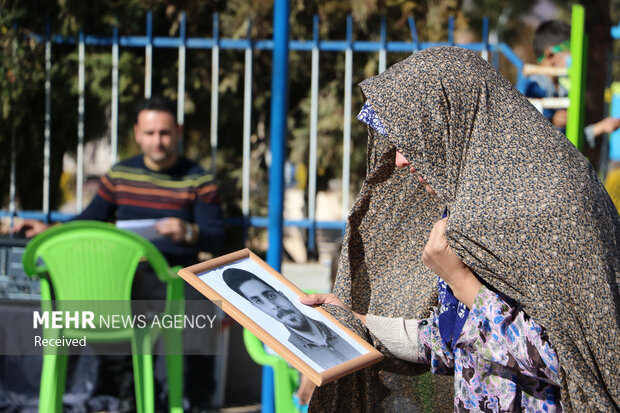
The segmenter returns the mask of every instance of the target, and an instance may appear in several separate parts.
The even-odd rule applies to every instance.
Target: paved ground
[[[330,267],[329,262],[324,263],[314,262],[304,264],[288,263],[283,263],[281,274],[302,290],[307,290],[328,291],[331,289],[330,274]]]

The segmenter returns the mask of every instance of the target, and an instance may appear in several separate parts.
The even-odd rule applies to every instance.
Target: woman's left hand
[[[447,217],[437,222],[436,222],[432,229],[427,243],[422,256],[423,263],[445,281],[452,290],[455,297],[469,308],[472,306],[475,298],[482,285],[471,271],[452,250],[446,239],[445,234],[447,223]]]
[[[302,303],[306,305],[313,306],[325,304],[333,305],[344,308],[352,312],[354,316],[365,324],[366,322],[366,316],[357,313],[351,310],[347,307],[344,304],[336,295],[331,293],[327,294],[317,293],[313,293],[305,296],[300,297],[299,300]]]

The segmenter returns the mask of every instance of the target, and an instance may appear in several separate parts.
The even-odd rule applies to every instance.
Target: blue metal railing
[[[413,52],[434,46],[455,44],[454,29],[454,18],[450,18],[448,25],[448,40],[444,42],[421,42],[418,37],[415,21],[411,16],[408,20],[411,37],[410,41],[387,41],[387,19],[380,19],[380,41],[353,40],[353,20],[351,16],[347,17],[347,35],[345,40],[323,40],[319,38],[319,18],[315,16],[313,22],[313,36],[312,40],[252,39],[249,30],[246,38],[234,39],[219,37],[219,15],[213,15],[213,33],[211,38],[187,37],[185,14],[181,15],[178,37],[154,36],[152,14],[148,12],[146,18],[146,36],[120,36],[116,27],[111,36],[88,35],[82,31],[76,37],[56,35],[50,32],[48,23],[45,35],[33,34],[33,39],[46,44],[46,65],[51,72],[51,51],[53,45],[76,45],[81,51],[85,46],[110,47],[113,58],[112,79],[111,158],[114,163],[117,158],[118,120],[118,51],[120,47],[145,48],[145,96],[151,96],[151,69],[153,48],[175,48],[179,50],[178,65],[178,118],[181,125],[184,119],[185,57],[187,49],[212,49],[212,91],[219,91],[219,49],[245,50],[244,115],[243,147],[244,151],[242,191],[242,206],[243,218],[232,218],[228,221],[234,225],[261,227],[279,226],[280,218],[252,216],[250,209],[249,172],[249,157],[251,129],[252,50],[274,50],[277,41],[283,42],[292,51],[306,51],[312,53],[312,67],[308,186],[308,212],[305,220],[283,220],[282,226],[294,226],[308,229],[308,248],[315,250],[315,229],[331,229],[342,230],[350,207],[350,166],[352,69],[354,53],[379,53],[379,63],[378,72],[385,70],[387,53]],[[342,212],[340,221],[316,221],[316,180],[317,174],[316,151],[318,112],[319,56],[321,52],[345,52],[345,81],[342,176]],[[14,216],[36,218],[46,221],[66,220],[72,215],[49,211],[49,145],[51,133],[48,122],[52,115],[51,104],[46,106],[46,142],[44,158],[44,197],[41,211],[17,211],[11,206],[8,211],[0,211],[0,216]],[[521,92],[525,85],[521,71],[523,64],[509,46],[503,43],[489,44],[489,23],[487,17],[483,21],[483,39],[479,42],[455,45],[480,52],[485,58],[501,54],[515,67],[517,75],[516,86]],[[218,143],[218,111],[219,95],[214,93],[211,102],[211,127],[210,134],[212,165],[215,165]],[[283,81],[287,79],[288,73],[275,73],[280,64],[274,64],[272,93],[284,90],[286,83],[277,84],[279,77]],[[280,176],[274,175],[269,185],[278,185],[276,192],[282,193],[284,183]],[[46,86],[46,102],[51,102],[51,86],[48,82]],[[282,203],[283,199],[270,199],[270,217],[273,205]],[[81,115],[78,126],[78,136],[84,129],[84,120]],[[77,181],[82,182],[83,170],[78,166]],[[79,160],[83,156],[81,144],[77,152]],[[83,71],[84,61],[80,58],[79,71]],[[271,148],[272,156],[277,155],[276,148]],[[80,102],[85,91],[80,87]],[[277,163],[284,160],[283,152]],[[282,118],[285,126],[286,115],[282,114]],[[81,195],[81,185],[76,192]],[[78,211],[82,207],[78,199]]]

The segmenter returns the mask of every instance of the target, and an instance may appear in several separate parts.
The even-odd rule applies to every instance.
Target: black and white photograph
[[[316,309],[300,303],[297,294],[252,259],[247,258],[198,274],[199,279],[221,295],[226,300],[236,307],[311,367],[319,373],[367,353],[369,351],[344,332]]]

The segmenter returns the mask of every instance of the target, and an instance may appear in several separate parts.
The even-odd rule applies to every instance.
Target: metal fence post
[[[147,44],[145,47],[145,93],[144,95],[147,99],[151,97],[152,91],[152,59],[153,43],[152,20],[152,12],[149,10],[147,13],[147,25],[146,29],[147,35]]]
[[[111,162],[112,165],[116,163],[118,159],[118,110],[119,88],[119,43],[118,26],[115,26],[113,32],[112,61],[112,80],[111,103]]]
[[[346,221],[349,211],[350,174],[351,142],[351,109],[352,77],[353,51],[352,28],[353,24],[351,15],[347,15],[347,47],[345,51],[345,67],[344,90],[344,99],[343,138],[343,151],[342,196],[342,220]]]
[[[182,126],[184,125],[184,112],[185,90],[186,55],[186,16],[185,11],[181,13],[180,29],[179,33],[180,43],[178,49],[178,62],[177,107],[177,123]],[[183,155],[184,149],[183,134],[178,143],[178,152]]]
[[[50,179],[51,128],[51,27],[48,15],[46,21],[45,52],[45,69],[46,73],[45,88],[45,116],[44,139],[44,155],[43,178],[43,201],[42,210],[45,222],[49,223],[49,201]]]
[[[252,100],[252,56],[253,48],[251,34],[252,36],[252,24],[251,19],[248,19],[248,25],[247,36],[248,44],[245,50],[244,79],[244,103],[243,138],[243,159],[242,182],[242,203],[243,225],[243,233],[244,243],[247,239],[247,230],[249,225],[250,213],[250,178],[251,156],[251,122]]]
[[[76,192],[77,212],[80,213],[83,209],[84,166],[84,132],[85,122],[84,118],[85,110],[85,45],[84,32],[80,31],[79,35],[78,56],[79,63],[78,68],[78,92],[79,96],[78,105],[78,138],[76,176]]]
[[[288,89],[289,7],[290,8],[289,0],[274,0],[274,42],[272,66],[270,141],[271,161],[269,169],[269,187],[268,240],[267,263],[277,271],[281,270],[282,255],[284,186],[284,171],[287,123]],[[274,412],[274,382],[272,368],[263,367],[262,412]]]
[[[308,186],[308,217],[310,224],[308,231],[308,249],[313,252],[316,248],[316,242],[315,238],[316,232],[316,208],[317,164],[318,126],[319,71],[319,16],[314,14],[313,21],[313,35],[312,58],[311,81],[311,101],[310,124]]]
[[[216,167],[217,147],[218,141],[218,130],[219,90],[219,16],[216,12],[213,16],[213,37],[212,60],[211,93],[210,144],[211,142],[211,157],[212,161],[211,168],[212,173],[215,175],[217,170]]]

